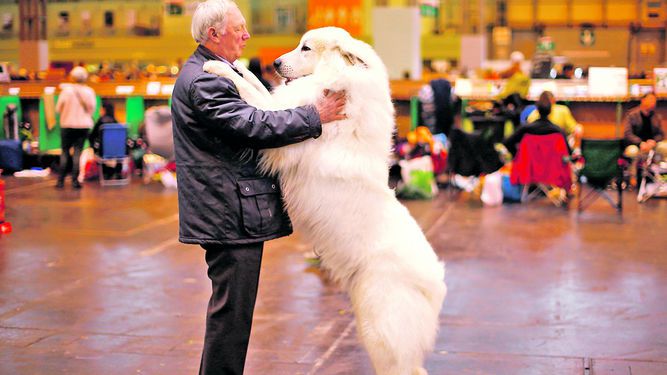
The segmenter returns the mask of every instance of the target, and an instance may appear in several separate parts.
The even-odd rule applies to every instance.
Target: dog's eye
[[[305,45],[303,47],[302,45],[301,51],[310,51],[311,49],[311,48]]]

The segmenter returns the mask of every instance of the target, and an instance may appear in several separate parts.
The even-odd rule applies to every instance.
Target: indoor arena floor
[[[474,196],[441,194],[432,201],[404,201],[447,266],[448,295],[440,316],[440,329],[433,353],[428,356],[425,366],[431,375],[452,374],[667,374],[667,199],[653,199],[639,206],[631,192],[626,192],[622,217],[601,199],[582,214],[550,205],[546,200],[484,208]],[[20,179],[5,176],[7,217],[14,227],[11,234],[0,237],[0,374],[175,374],[196,374],[200,360],[206,307],[210,289],[201,248],[179,244],[176,190],[165,189],[158,183],[102,188],[96,183],[87,183],[82,191],[54,189],[55,179]],[[348,298],[320,270],[303,256],[311,247],[300,242],[297,235],[267,243],[245,374],[373,375],[370,361],[356,338],[355,325]]]

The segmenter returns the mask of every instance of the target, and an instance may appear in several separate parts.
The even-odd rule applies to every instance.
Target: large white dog
[[[418,225],[388,186],[388,165],[395,122],[386,67],[370,46],[353,38],[343,29],[328,27],[306,32],[297,48],[276,60],[277,72],[288,81],[270,95],[253,75],[239,64],[244,79],[223,62],[209,61],[204,66],[204,70],[232,79],[244,100],[260,109],[282,109],[314,103],[325,89],[347,92],[346,120],[324,125],[321,137],[290,146],[262,151],[261,166],[265,172],[279,174],[287,210],[295,226],[315,247],[321,258],[321,264],[350,295],[356,318],[357,332],[368,352],[377,375],[408,375],[427,374],[422,366],[425,354],[432,350],[437,333],[439,312],[446,293],[444,264],[440,262]]]

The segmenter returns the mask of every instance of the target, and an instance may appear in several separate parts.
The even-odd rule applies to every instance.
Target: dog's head
[[[328,64],[342,64],[349,66],[368,68],[368,59],[372,58],[372,55],[367,58],[370,46],[351,37],[347,31],[336,27],[326,27],[312,30],[304,34],[297,48],[276,59],[274,63],[277,73],[289,81],[313,74],[320,64],[324,62]]]

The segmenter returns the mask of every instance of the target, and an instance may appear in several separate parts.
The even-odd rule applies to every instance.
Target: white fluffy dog
[[[239,64],[244,78],[235,73],[229,65],[216,61],[207,61],[204,70],[232,79],[244,100],[260,109],[284,109],[314,103],[325,89],[347,92],[346,119],[324,125],[321,137],[285,147],[262,151],[261,166],[265,172],[279,174],[287,210],[294,224],[315,247],[321,258],[321,264],[350,295],[356,318],[358,335],[367,349],[376,372],[381,375],[408,375],[427,374],[422,366],[425,354],[432,350],[437,333],[439,312],[446,293],[444,264],[440,262],[418,225],[388,186],[388,164],[394,128],[394,113],[385,66],[370,46],[353,38],[343,29],[328,27],[306,32],[297,48],[277,59],[278,73],[288,81],[270,95],[253,75]]]

